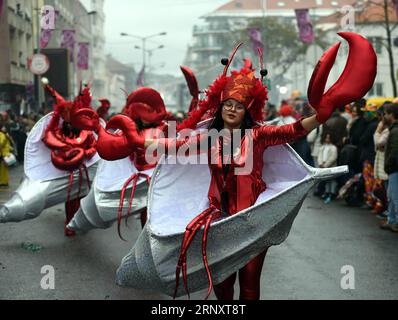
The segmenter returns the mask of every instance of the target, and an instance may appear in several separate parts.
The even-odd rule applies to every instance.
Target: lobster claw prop
[[[72,171],[79,169],[82,164],[84,160],[85,154],[84,149],[80,148],[71,148],[70,150],[64,151],[60,150],[56,150],[52,151],[51,156],[51,160],[55,167],[61,170],[68,171]]]
[[[116,116],[109,121],[105,130],[100,124],[98,113],[91,109],[82,109],[76,112],[72,125],[81,130],[92,130],[97,132],[98,138],[96,150],[102,159],[109,161],[113,161],[126,158],[131,155],[134,150],[134,145],[129,140],[129,131],[134,130],[136,131],[135,123],[126,116]],[[119,129],[123,132],[117,133],[112,133],[107,130]],[[134,128],[131,127],[133,124]]]
[[[199,102],[199,94],[200,92],[198,82],[193,71],[189,68],[184,66],[180,66],[181,70],[186,80],[190,93],[192,97],[191,103],[189,108],[189,112],[195,111],[197,107]]]
[[[100,126],[100,122],[98,114],[93,110],[88,108],[82,108],[82,109],[75,111],[73,116],[70,121],[72,126],[80,130],[94,131],[98,131]]]
[[[336,83],[325,93],[324,93],[328,77],[336,59],[337,54],[341,44],[340,42],[334,45],[324,53],[317,65],[310,81],[308,91],[308,97],[310,105],[317,111],[317,121],[322,124],[328,120],[336,108],[347,105],[364,97],[373,86],[377,73],[377,57],[374,49],[367,39],[356,33],[350,32],[341,32],[337,34],[345,39],[349,44],[349,53],[347,63],[342,74]]]
[[[144,147],[145,138],[138,133],[137,126],[135,121],[124,115],[117,115],[110,119],[107,125],[107,130],[111,129],[115,130],[118,129],[122,131],[121,136],[125,136],[128,143],[134,147]]]

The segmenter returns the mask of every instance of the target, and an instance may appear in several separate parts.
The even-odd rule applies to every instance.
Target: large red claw
[[[118,129],[122,131],[123,134],[129,142],[131,144],[135,147],[143,147],[145,143],[145,138],[139,134],[135,121],[126,116],[122,115],[117,115],[110,119],[107,125],[107,130],[111,129],[116,130]]]
[[[100,122],[98,114],[93,110],[88,108],[84,108],[74,112],[73,117],[71,117],[71,125],[75,128],[80,129],[78,130],[98,131],[100,126]]]
[[[199,92],[200,94],[198,82],[195,75],[191,69],[187,67],[183,66],[180,66],[181,70],[184,75],[185,78],[192,98],[190,106],[189,111],[190,112],[196,109],[199,101]]]
[[[336,83],[324,94],[325,87],[328,79],[329,74],[334,63],[340,46],[340,43],[334,45],[323,55],[315,69],[310,82],[308,92],[309,103],[317,110],[317,118],[318,122],[323,123],[327,121],[336,108],[344,106],[361,98],[363,98],[372,87],[377,74],[377,56],[371,44],[365,38],[358,34],[351,32],[341,32],[337,33],[348,42],[350,47],[347,63],[342,74]]]
[[[69,147],[68,144],[61,140],[60,137],[58,137],[54,131],[50,130],[48,131],[47,131],[43,139],[44,144],[49,148],[52,149],[65,149]]]
[[[101,127],[98,133],[98,139],[96,148],[99,155],[102,159],[109,161],[114,161],[126,158],[130,156],[133,153],[134,149],[125,136],[121,134],[114,134],[107,131]]]
[[[128,117],[122,115],[118,115],[110,119],[105,130],[101,126],[98,131],[97,151],[101,158],[108,161],[113,161],[129,157],[133,152],[137,144],[135,141],[134,135],[138,135],[135,122]],[[111,133],[107,130],[122,130],[118,133]],[[142,138],[142,144],[144,143],[143,138]]]
[[[83,163],[85,154],[83,149],[79,148],[75,148],[65,152],[63,151],[52,151],[51,156],[51,158],[52,162],[57,169],[65,171],[73,171],[78,169],[82,164]]]

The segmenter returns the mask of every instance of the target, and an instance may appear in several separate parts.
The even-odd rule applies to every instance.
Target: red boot
[[[68,228],[67,227],[67,226],[74,217],[75,213],[76,214],[80,207],[80,199],[76,199],[72,200],[69,200],[71,201],[65,203],[65,209],[66,217],[64,229],[64,233],[66,237],[74,237],[76,234],[76,232]]]

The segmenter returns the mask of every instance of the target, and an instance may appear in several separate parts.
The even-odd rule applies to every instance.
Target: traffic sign
[[[48,71],[50,67],[50,63],[48,58],[46,55],[42,54],[36,54],[30,59],[29,64],[29,68],[32,73],[36,75],[40,75],[44,74]]]

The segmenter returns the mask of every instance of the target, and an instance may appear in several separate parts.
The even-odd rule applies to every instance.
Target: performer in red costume
[[[122,112],[124,114],[134,121],[139,135],[145,139],[155,139],[160,136],[167,134],[167,120],[173,117],[166,111],[166,107],[160,94],[154,89],[144,87],[133,92],[128,96],[126,105]],[[146,176],[149,183],[150,177],[144,172],[156,168],[156,163],[148,163],[145,158],[145,148],[137,146],[131,151],[130,158],[140,174],[133,176]],[[146,209],[141,214],[141,224],[143,228],[147,219],[147,214]],[[121,216],[119,213],[119,227]]]
[[[45,89],[55,100],[53,116],[44,136],[43,142],[51,151],[51,159],[53,164],[57,169],[70,172],[70,184],[68,192],[68,198],[65,204],[66,217],[64,230],[67,237],[75,236],[75,232],[67,228],[67,226],[78,210],[80,205],[80,198],[70,199],[71,189],[73,181],[73,172],[79,169],[79,195],[84,172],[86,176],[89,182],[87,169],[84,162],[93,158],[96,153],[96,140],[92,131],[80,130],[73,125],[78,110],[87,109],[91,109],[91,96],[89,87],[80,90],[79,96],[72,102],[66,101],[52,88],[46,84]]]
[[[156,162],[148,163],[145,158],[145,148],[135,147],[128,143],[124,136],[117,133],[113,134],[107,133],[99,124],[99,113],[95,114],[89,110],[82,110],[79,114],[81,128],[92,129],[97,131],[103,142],[108,141],[101,145],[101,155],[103,159],[109,161],[123,159],[129,157],[134,165],[138,172],[133,173],[125,182],[121,191],[120,202],[118,210],[118,231],[121,238],[120,227],[123,215],[123,206],[125,199],[125,195],[129,186],[132,185],[131,192],[127,214],[127,219],[131,212],[137,184],[140,178],[145,178],[149,184],[152,173],[156,166]],[[129,96],[126,92],[127,101],[122,113],[134,121],[136,127],[139,133],[143,138],[147,139],[167,136],[168,132],[167,120],[175,120],[172,114],[168,113],[161,95],[154,89],[144,87],[132,92]],[[198,100],[199,91],[197,82],[194,74],[188,67],[181,67],[185,77],[192,96],[191,106],[196,107]],[[141,214],[141,225],[144,226],[146,222],[147,216],[145,207]],[[107,165],[105,170],[110,170]]]
[[[262,180],[263,153],[266,148],[280,144],[284,144],[301,137],[327,121],[337,107],[347,104],[364,96],[372,86],[376,75],[377,58],[371,45],[366,39],[354,33],[345,32],[339,34],[348,41],[351,49],[346,68],[341,77],[329,91],[324,94],[327,79],[336,57],[340,43],[335,45],[327,51],[320,61],[310,82],[308,94],[310,102],[318,114],[292,124],[279,127],[258,125],[263,121],[263,111],[267,97],[267,89],[247,63],[239,72],[235,71],[228,75],[228,69],[237,50],[238,46],[230,59],[222,59],[225,66],[223,74],[210,86],[206,93],[207,98],[199,102],[199,108],[191,113],[190,118],[182,125],[188,128],[194,128],[202,119],[213,118],[209,129],[227,129],[240,140],[239,156],[235,156],[235,150],[229,153],[229,159],[224,158],[223,148],[231,148],[232,143],[221,137],[205,150],[208,154],[211,179],[208,195],[210,206],[187,226],[176,270],[176,293],[179,283],[181,270],[187,292],[187,274],[186,253],[197,232],[204,226],[203,245],[203,258],[210,284],[207,297],[210,295],[213,285],[207,259],[206,247],[208,231],[211,223],[225,215],[233,215],[254,205],[258,197],[267,187],[266,182]],[[166,150],[186,148],[190,146],[202,146],[201,141],[210,138],[204,133],[184,139],[147,139],[138,133],[136,124],[124,116],[116,116],[110,120],[107,127],[122,129],[125,146],[132,145],[137,148],[161,146]],[[260,298],[260,276],[267,249],[239,271],[240,291],[240,300],[255,300]],[[214,287],[218,300],[233,300],[235,273]],[[113,139],[116,153],[120,153],[123,146],[120,142],[121,136],[116,137],[106,133],[98,141],[100,150]],[[236,175],[236,169],[243,168],[252,156],[253,169],[245,175]],[[267,75],[266,70],[261,70],[262,79]],[[218,161],[211,161],[215,154]]]

